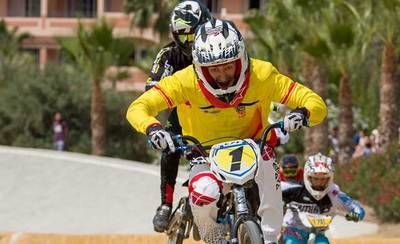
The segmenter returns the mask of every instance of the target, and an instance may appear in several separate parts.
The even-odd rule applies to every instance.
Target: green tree
[[[285,0],[283,1],[269,1],[267,13],[257,13],[249,16],[246,20],[259,43],[263,46],[269,59],[276,64],[282,72],[290,76],[298,77],[325,99],[327,95],[327,80],[324,62],[326,58],[330,54],[330,50],[320,32],[321,26],[323,23],[323,16],[320,12],[321,8],[326,4],[322,1],[312,3],[308,1],[301,1]],[[306,130],[305,135],[305,153],[326,152],[328,145],[328,126],[326,120],[322,125]],[[292,73],[298,73],[294,76]]]
[[[18,33],[18,28],[16,27],[9,29],[8,30],[6,22],[4,20],[0,20],[0,60],[4,61],[4,59],[9,59],[13,57],[20,49],[23,41],[30,37],[31,36],[27,33],[23,32],[24,33]]]
[[[68,125],[69,131],[66,143],[68,151],[87,153],[91,153],[90,124],[90,89],[91,84],[87,82],[88,76],[84,72],[80,72],[73,65],[67,64],[62,65],[49,63],[43,70],[39,70],[37,66],[33,64],[20,67],[9,79],[4,81],[4,85],[0,91],[0,140],[0,144],[23,147],[52,148],[53,134],[52,126],[54,113],[61,112]],[[121,92],[110,89],[105,91],[107,113],[113,116],[107,116],[107,131],[109,135],[107,138],[106,155],[116,157],[145,162],[152,162],[152,150],[145,150],[147,142],[145,136],[133,130],[126,121],[125,116],[126,110],[133,98],[141,94],[134,92]]]
[[[372,73],[373,71],[366,70],[363,62],[372,32],[363,22],[368,13],[361,16],[352,1],[340,0],[331,1],[291,0],[276,1],[269,1],[267,13],[255,15],[248,22],[256,39],[264,48],[269,57],[283,67],[289,65],[295,77],[300,77],[310,88],[314,90],[325,99],[330,95],[338,96],[332,101],[339,101],[340,140],[342,161],[347,161],[351,155],[351,139],[353,135],[353,119],[352,115],[353,99],[352,86],[362,87],[365,81],[360,79],[360,73]],[[328,121],[306,131],[305,136],[305,153],[307,154],[319,151],[326,153],[328,146]],[[332,94],[328,93],[329,89],[335,92]]]
[[[295,52],[297,46],[299,42],[299,37],[295,31],[288,25],[291,21],[290,19],[290,14],[285,7],[280,1],[270,1],[265,13],[264,10],[253,10],[247,13],[244,20],[250,27],[255,38],[246,40],[249,42],[248,48],[250,53],[255,57],[260,58],[264,58],[276,65],[280,72],[286,75],[290,76],[294,75],[296,62],[298,57]]]
[[[326,28],[324,28],[326,15],[325,10],[328,4],[326,1],[319,1],[317,4],[310,1],[290,1],[290,4],[286,4],[286,8],[290,11],[290,17],[292,21],[291,25],[296,27],[294,30],[300,38],[299,41],[298,49],[302,55],[301,74],[305,83],[325,100],[328,94],[327,62],[332,52],[328,45],[328,41],[326,37]],[[327,153],[328,149],[328,121],[324,120],[320,125],[310,128],[305,131],[305,155],[314,154],[318,152]]]
[[[398,143],[399,139],[399,133],[400,119],[399,112],[400,112],[398,100],[400,99],[399,88],[400,90],[399,80],[396,80],[397,56],[398,47],[400,43],[400,32],[399,28],[400,24],[400,0],[384,0],[382,1],[367,1],[369,5],[369,10],[371,11],[370,20],[383,46],[381,57],[381,63],[379,84],[380,96],[379,121],[379,127],[382,137],[382,141],[381,142],[384,150],[387,150],[392,143]],[[376,16],[380,16],[379,20]]]
[[[127,0],[124,5],[124,9],[125,13],[129,14],[133,14],[132,20],[131,22],[132,26],[136,26],[143,29],[150,27],[154,27],[155,31],[160,34],[161,39],[165,39],[168,37],[169,29],[169,17],[172,10],[175,5],[178,1],[176,0],[168,1],[170,0],[151,0],[147,1],[137,0]]]
[[[12,75],[15,71],[13,70],[20,66],[24,66],[28,62],[33,60],[29,56],[19,51],[24,40],[28,39],[31,36],[27,33],[24,32],[19,34],[17,26],[11,29],[7,28],[7,24],[4,20],[0,20],[0,81],[9,79],[10,75]]]
[[[133,54],[134,50],[133,42],[127,39],[122,39],[114,37],[113,32],[113,27],[103,19],[93,26],[87,29],[80,22],[77,29],[75,38],[69,39],[62,39],[59,41],[62,48],[72,59],[91,79],[91,127],[92,153],[96,155],[105,155],[106,135],[105,104],[104,97],[101,85],[105,78],[105,73],[109,67],[127,64],[131,55]]]

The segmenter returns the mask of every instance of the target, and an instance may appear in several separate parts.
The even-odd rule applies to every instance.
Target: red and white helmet
[[[243,87],[247,85],[245,81],[247,80],[249,65],[249,60],[241,33],[239,31],[232,22],[226,20],[212,19],[199,27],[196,32],[195,39],[192,50],[193,62],[196,74],[206,91],[216,97],[217,97],[227,94],[233,94],[243,90]],[[231,86],[225,89],[221,89],[212,78],[209,73],[207,67],[229,63],[231,62],[236,62],[236,72],[235,76],[236,80]]]
[[[331,158],[318,153],[318,154],[310,156],[306,162],[304,168],[304,184],[309,193],[317,200],[322,199],[329,191],[333,185],[334,169]],[[327,177],[328,179],[323,187],[317,189],[312,183],[312,177]]]

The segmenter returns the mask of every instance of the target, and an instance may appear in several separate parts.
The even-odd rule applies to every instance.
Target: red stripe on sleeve
[[[282,104],[286,104],[287,101],[291,93],[296,85],[296,82],[292,82],[292,83],[289,88],[286,94],[283,99],[282,99],[280,103]]]
[[[172,108],[173,106],[173,102],[171,100],[158,85],[155,85],[154,87],[156,90],[160,92],[160,93],[163,97],[167,103],[169,108]]]

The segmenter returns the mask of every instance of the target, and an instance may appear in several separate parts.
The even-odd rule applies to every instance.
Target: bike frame
[[[233,222],[231,218],[229,222],[231,231],[230,238],[233,244],[238,243],[238,234],[240,225],[247,221],[252,221],[259,227],[257,218],[254,217],[249,207],[250,205],[248,197],[246,197],[246,193],[245,186],[234,184],[231,186],[232,198],[226,209],[225,214],[229,215],[233,215]],[[178,206],[172,215],[169,226],[166,232],[169,236],[176,234],[182,234],[185,239],[189,237],[190,231],[193,226],[193,219],[187,197],[182,197]],[[203,146],[195,137],[178,135],[174,137],[174,141],[178,144],[176,148],[180,151],[187,157],[189,161],[193,160],[193,152],[199,153],[202,157],[207,158],[208,156],[207,149],[208,151],[212,146]],[[283,121],[271,125],[264,130],[259,144],[261,155],[265,145],[267,136],[272,129],[277,128],[283,129]],[[185,226],[184,230],[177,230],[176,227],[181,228],[183,223]],[[195,143],[192,145],[188,145],[187,142]],[[260,227],[259,229],[260,233],[262,233]],[[232,213],[233,207],[235,211]]]

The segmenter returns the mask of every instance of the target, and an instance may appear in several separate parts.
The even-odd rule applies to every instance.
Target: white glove
[[[304,125],[307,126],[307,119],[304,114],[304,113],[301,112],[300,109],[295,109],[284,117],[284,130],[288,132],[292,132],[297,130],[303,127]]]
[[[148,140],[152,148],[156,150],[160,150],[162,151],[166,150],[171,152],[175,152],[175,146],[171,136],[168,132],[163,129],[156,129],[151,131],[150,131],[148,135]]]
[[[289,140],[290,136],[289,137],[289,133],[285,132],[287,133],[281,132],[283,131],[279,128],[275,128],[277,129],[274,129],[279,141],[279,144],[282,145],[286,144]]]

